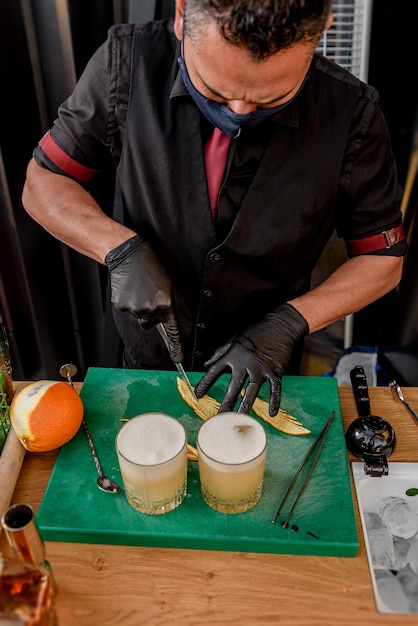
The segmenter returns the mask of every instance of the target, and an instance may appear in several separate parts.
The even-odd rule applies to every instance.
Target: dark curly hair
[[[310,41],[315,45],[319,40],[325,27],[327,19],[331,9],[332,0],[187,0],[186,9],[185,29],[189,37],[193,40],[196,33],[206,26],[209,18],[216,22],[223,37],[232,44],[246,48],[251,56],[256,59],[263,59],[302,40]]]

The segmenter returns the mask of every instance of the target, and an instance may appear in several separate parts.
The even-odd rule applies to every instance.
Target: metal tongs
[[[405,399],[403,395],[403,393],[400,386],[397,382],[396,380],[392,380],[391,382],[390,380],[389,387],[391,388],[392,392],[394,391],[399,399],[404,405],[417,422],[418,422],[418,415],[412,408]]]
[[[275,523],[299,476],[305,466],[313,453],[317,445],[319,445],[308,472],[302,485],[284,522],[281,523],[282,527],[286,528],[288,525],[293,512],[312,474],[323,448],[328,431],[335,414],[334,410],[332,411],[327,421],[322,429],[319,433],[309,449],[294,476],[283,499],[280,504],[271,523]]]

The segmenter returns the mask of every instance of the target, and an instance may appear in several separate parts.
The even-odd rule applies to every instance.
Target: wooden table
[[[46,551],[58,585],[57,609],[60,626],[152,626],[169,624],[190,626],[215,625],[345,626],[418,624],[418,616],[382,615],[376,611],[362,531],[355,501],[360,543],[358,555],[354,558],[320,557],[207,551],[46,542]],[[392,396],[389,388],[369,388],[372,412],[390,421],[397,434],[397,447],[389,461],[418,462],[418,426],[402,404]],[[38,510],[56,456],[54,452],[39,454],[27,453],[13,497],[12,503],[23,502]],[[339,389],[345,428],[358,416],[351,387],[343,387]],[[418,408],[418,388],[403,388],[405,398],[413,407]],[[11,555],[3,533],[0,540],[0,550]]]

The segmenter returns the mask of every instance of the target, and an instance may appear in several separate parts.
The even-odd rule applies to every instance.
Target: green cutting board
[[[265,478],[261,500],[252,510],[238,515],[227,515],[213,511],[204,503],[200,491],[197,463],[189,462],[187,497],[177,509],[164,515],[150,516],[138,512],[127,503],[123,490],[117,496],[100,491],[96,484],[97,471],[82,429],[59,453],[37,517],[37,524],[44,540],[256,552],[335,556],[355,556],[358,549],[358,539],[337,383],[333,377],[284,377],[281,407],[297,418],[312,434],[301,436],[291,436],[278,431],[263,422],[268,435],[268,444]],[[189,443],[195,445],[196,432],[202,422],[184,402],[177,391],[176,372],[89,368],[81,393],[85,408],[85,418],[105,474],[122,485],[115,449],[115,437],[123,423],[119,420],[152,411],[165,412],[179,419],[186,428]],[[333,409],[335,413],[322,453],[304,492],[295,509],[287,529],[280,526],[292,504],[291,500],[276,523],[272,525],[272,519],[302,459]],[[219,400],[223,397],[229,377],[224,375],[211,389],[210,394]],[[190,373],[191,384],[196,384],[202,374]],[[268,399],[268,386],[264,385],[259,395]]]

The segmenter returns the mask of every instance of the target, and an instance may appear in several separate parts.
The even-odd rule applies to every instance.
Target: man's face
[[[184,58],[191,81],[197,90],[206,97],[226,105],[235,113],[243,114],[284,104],[296,94],[304,79],[309,68],[314,48],[312,43],[300,42],[263,60],[253,60],[246,50],[229,43],[223,38],[214,25],[209,24],[208,28],[194,37],[194,42],[186,33],[183,50]],[[182,13],[176,12],[175,34],[181,41],[183,29]]]

